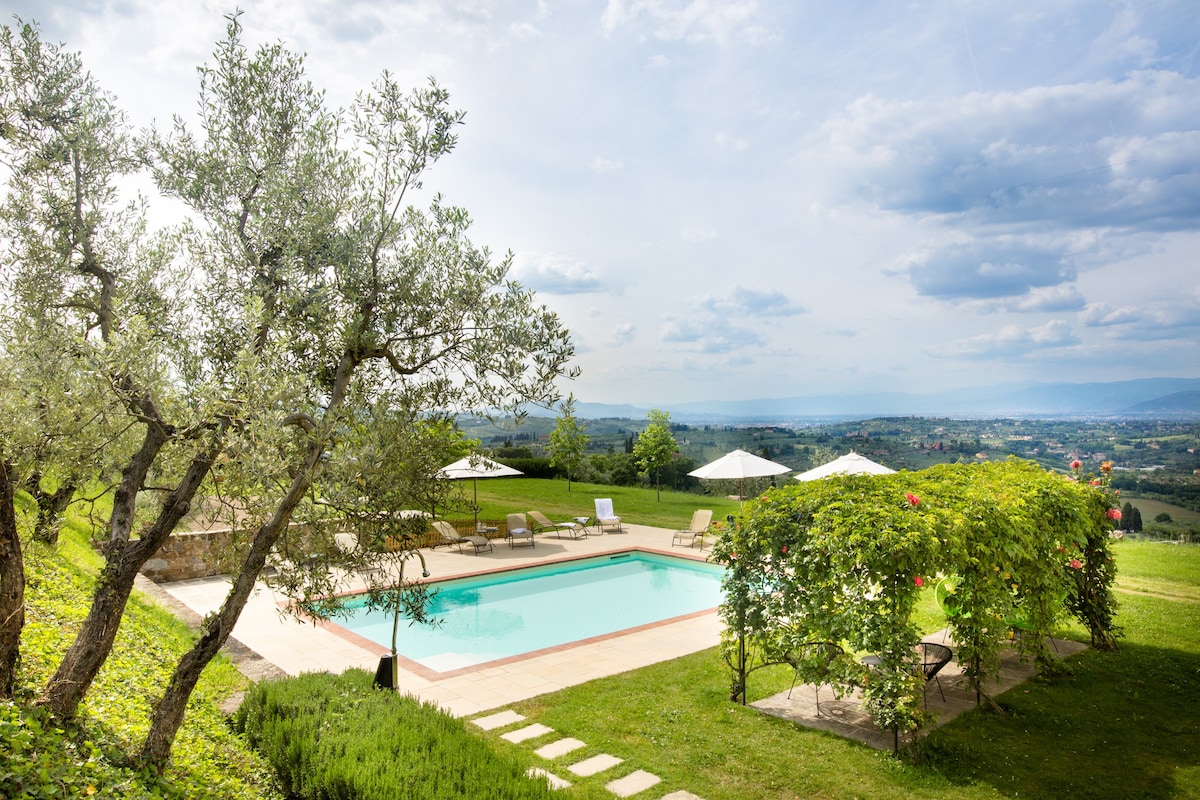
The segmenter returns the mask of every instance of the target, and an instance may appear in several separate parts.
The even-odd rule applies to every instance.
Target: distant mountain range
[[[616,418],[644,419],[649,408],[660,408],[669,412],[673,420],[690,424],[767,424],[808,423],[887,416],[913,416],[966,418],[993,417],[1039,417],[1056,418],[1121,417],[1200,418],[1200,379],[1155,378],[1105,383],[1011,384],[930,394],[895,393],[833,394],[785,398],[731,401],[712,400],[650,406],[578,402],[577,416],[587,419]],[[554,415],[543,410],[534,415]]]

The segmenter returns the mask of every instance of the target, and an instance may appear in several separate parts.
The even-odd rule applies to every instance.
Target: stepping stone
[[[700,797],[685,790],[678,790],[662,797],[660,800],[704,800]]]
[[[513,743],[517,743],[553,732],[553,729],[538,722],[508,733],[502,734],[501,738]]]
[[[661,778],[643,770],[638,770],[619,779],[607,783],[605,788],[619,797],[625,798],[649,788],[659,783]]]
[[[483,730],[491,730],[509,725],[518,722],[523,721],[525,717],[511,710],[507,710],[477,719],[471,721]]]
[[[567,769],[578,776],[584,777],[596,774],[612,767],[620,763],[624,760],[608,754],[601,754],[569,766]]]
[[[577,739],[571,738],[564,738],[551,743],[535,750],[535,754],[542,758],[550,760],[566,754],[585,746],[585,743]]]
[[[569,782],[541,768],[531,768],[525,773],[528,777],[536,779],[544,779],[549,785],[552,790],[556,790],[566,788],[572,786]]]

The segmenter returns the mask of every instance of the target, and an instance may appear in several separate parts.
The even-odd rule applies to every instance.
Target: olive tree
[[[343,115],[326,110],[322,97],[303,76],[303,59],[278,44],[247,50],[236,14],[211,66],[201,69],[201,129],[194,134],[182,121],[150,141],[159,187],[190,205],[197,222],[186,239],[197,270],[205,271],[207,305],[203,330],[211,360],[202,367],[214,371],[230,363],[255,363],[266,378],[253,392],[261,400],[245,418],[246,452],[277,459],[246,515],[254,527],[224,604],[204,621],[196,645],[181,659],[163,696],[156,702],[141,757],[153,766],[164,763],[200,673],[226,640],[271,552],[312,495],[341,431],[355,424],[372,401],[388,392],[416,411],[515,408],[523,402],[551,403],[558,398],[554,381],[565,372],[573,351],[566,328],[526,288],[507,278],[511,256],[497,261],[468,240],[469,215],[435,196],[423,211],[410,202],[430,167],[453,149],[463,113],[449,109],[449,95],[435,83],[404,93],[386,72]]]
[[[19,451],[6,454],[22,464],[20,481],[39,502],[39,515],[45,525],[78,480],[101,481],[113,504],[102,549],[106,562],[96,585],[90,612],[40,698],[58,716],[71,716],[109,652],[138,568],[156,551],[185,512],[215,452],[213,417],[198,412],[198,393],[181,384],[182,364],[176,312],[185,287],[183,276],[166,271],[170,250],[165,242],[147,234],[141,202],[124,202],[118,185],[138,167],[131,136],[121,112],[83,69],[77,56],[42,42],[35,26],[19,24],[1,34],[0,102],[3,112],[5,195],[0,217],[3,228],[6,363],[22,383],[22,409],[5,420]],[[161,498],[156,507],[137,501],[147,491]]]

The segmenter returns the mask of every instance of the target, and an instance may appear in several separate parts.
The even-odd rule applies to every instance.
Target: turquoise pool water
[[[717,607],[722,601],[720,583],[724,569],[717,565],[648,553],[628,553],[527,568],[471,578],[438,582],[431,615],[442,620],[441,627],[409,625],[402,619],[397,645],[400,654],[438,672],[459,669]],[[352,604],[354,615],[339,622],[345,629],[390,648],[392,622],[387,615]]]

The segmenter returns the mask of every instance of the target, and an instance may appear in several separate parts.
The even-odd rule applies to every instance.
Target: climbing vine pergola
[[[922,637],[911,618],[922,588],[953,574],[955,613],[948,621],[965,677],[980,698],[987,698],[983,683],[998,671],[1000,650],[1017,620],[1030,635],[1019,638],[1019,645],[1042,665],[1051,663],[1045,639],[1058,619],[1070,612],[1089,628],[1095,647],[1115,648],[1113,581],[1115,572],[1110,553],[1111,502],[1102,480],[1090,481],[1048,472],[1034,463],[1014,459],[998,464],[948,465],[884,476],[844,476],[771,490],[747,506],[715,547],[713,559],[726,565],[724,617],[727,627],[727,659],[733,666],[733,696],[745,698],[745,676],[755,655],[764,661],[779,660],[813,642],[837,643],[846,653],[832,664],[825,659],[796,662],[801,680],[862,687],[865,705],[880,728],[907,732],[923,722],[923,677],[912,669],[913,645]],[[880,665],[868,671],[857,658],[866,652],[877,656]]]

